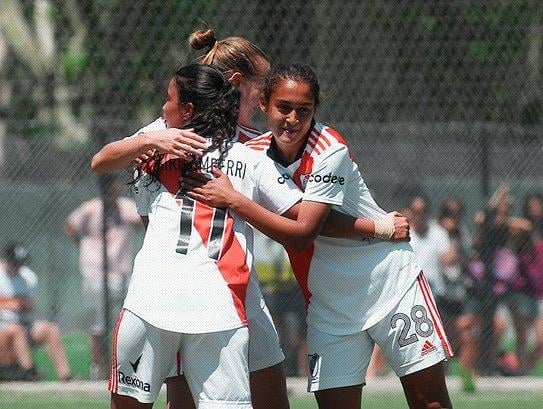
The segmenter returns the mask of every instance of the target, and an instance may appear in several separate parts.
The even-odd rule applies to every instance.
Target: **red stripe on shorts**
[[[125,311],[126,310],[122,309],[119,314],[113,335],[112,356],[111,360],[112,360],[109,380],[108,389],[109,390],[114,393],[118,393],[118,362],[117,358],[118,336],[120,325]]]
[[[441,318],[440,316],[429,286],[425,276],[422,271],[417,278],[420,287],[422,292],[433,322],[443,347],[449,358],[450,357],[454,356],[451,345],[450,344],[445,333]]]

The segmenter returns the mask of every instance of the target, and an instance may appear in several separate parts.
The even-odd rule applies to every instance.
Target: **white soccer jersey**
[[[144,175],[134,187],[138,212],[150,218],[143,244],[134,261],[134,268],[124,307],[156,327],[171,331],[187,333],[202,333],[226,330],[246,325],[248,302],[255,303],[260,308],[260,295],[256,281],[248,291],[253,260],[252,253],[252,228],[236,215],[222,209],[214,209],[193,200],[180,193],[181,161],[168,155],[160,163],[160,180],[151,182],[149,171],[152,164],[142,167]],[[282,213],[302,198],[294,183],[281,185],[274,183],[280,175],[277,166],[270,160],[264,161],[252,150],[239,143],[234,142],[220,166],[229,177],[235,189],[275,212]],[[202,159],[202,165],[205,170],[213,165],[217,166],[218,150],[206,154]],[[252,295],[251,301],[246,300],[247,291]]]
[[[421,270],[409,243],[380,242],[375,240],[360,241],[319,236],[304,253],[287,249],[294,272],[308,303],[308,323],[323,332],[340,335],[348,334],[367,329],[384,317],[399,301]],[[277,185],[291,178],[304,192],[304,200],[327,203],[334,209],[353,216],[374,219],[382,217],[387,213],[376,204],[350,155],[344,140],[338,132],[317,122],[312,128],[305,149],[298,160],[287,167],[280,166],[283,174]],[[272,158],[276,158],[273,136],[270,132],[245,143],[250,147]]]

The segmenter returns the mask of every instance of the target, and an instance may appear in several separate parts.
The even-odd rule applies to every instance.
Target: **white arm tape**
[[[375,228],[375,232],[374,237],[381,240],[390,240],[394,234],[395,230],[394,223],[394,213],[389,213],[382,218],[374,220]]]

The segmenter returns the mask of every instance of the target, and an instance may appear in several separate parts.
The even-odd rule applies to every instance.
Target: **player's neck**
[[[252,108],[246,104],[241,104],[238,116],[237,124],[243,126],[250,128],[255,128],[253,121],[254,115],[260,110],[256,111],[256,107],[252,107]]]
[[[252,123],[252,119],[250,113],[248,114],[242,114],[242,112],[240,112],[237,122],[238,125],[243,126],[250,128],[254,128],[254,126]]]

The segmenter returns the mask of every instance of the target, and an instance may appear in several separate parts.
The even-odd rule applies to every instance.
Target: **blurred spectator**
[[[466,270],[469,258],[472,252],[472,237],[467,227],[463,221],[464,211],[464,206],[461,200],[456,198],[450,198],[442,204],[438,220],[440,225],[447,231],[450,242],[450,246],[454,248],[457,256],[456,262],[442,265],[443,277],[445,291],[441,298],[441,311],[443,318],[449,321],[449,330],[447,334],[454,350],[462,357],[464,347],[462,341],[467,337],[462,331],[467,330],[466,325],[466,321],[463,314],[465,302],[467,297],[465,283]],[[471,346],[467,345],[468,351]]]
[[[525,355],[525,359],[521,359],[522,368],[527,372],[534,368],[543,355],[543,239],[534,234],[531,240],[521,247],[519,256],[521,265],[528,277],[531,292],[537,301],[538,305],[538,309],[534,324],[535,341],[536,341],[534,349]]]
[[[34,321],[32,317],[37,280],[35,273],[24,264],[28,257],[28,251],[21,245],[14,243],[7,246],[4,252],[4,259],[0,261],[0,364],[4,370],[4,378],[11,378],[15,380],[36,380],[40,378],[32,362],[31,345],[44,345],[60,380],[69,380],[71,376],[63,345],[59,328],[55,323],[43,320]]]
[[[255,269],[258,275],[264,296],[277,329],[281,346],[285,355],[284,365],[287,376],[306,376],[307,361],[305,307],[302,294],[296,282],[285,251],[281,245],[255,229],[255,249],[254,253],[255,261]]]
[[[532,223],[536,239],[543,240],[543,194],[539,193],[531,193],[526,195],[523,205],[523,216]]]
[[[524,362],[522,362],[523,368],[528,371],[534,368],[543,355],[543,195],[540,193],[531,193],[525,196],[523,207],[523,216],[532,223],[533,231],[533,235],[531,244],[521,249],[520,258],[522,267],[527,273],[534,296],[538,302],[538,314],[534,324],[535,336],[536,343],[534,349],[528,353]]]
[[[534,294],[534,272],[537,268],[535,245],[532,235],[532,224],[528,219],[510,217],[510,208],[513,202],[507,185],[501,185],[490,199],[487,209],[478,216],[479,227],[475,245],[478,257],[471,260],[469,280],[470,292],[473,296],[467,306],[472,306],[475,313],[479,307],[479,314],[474,314],[476,332],[479,336],[478,340],[471,343],[479,346],[481,353],[481,365],[471,362],[474,367],[479,366],[482,372],[491,373],[494,368],[506,375],[521,375],[526,369],[528,359],[527,346],[527,337],[537,316],[537,301]],[[505,334],[506,324],[502,317],[495,315],[498,304],[505,305],[511,317],[516,340],[516,349],[514,353],[506,352],[497,352],[498,339]],[[533,354],[538,354],[537,347]]]
[[[410,232],[411,244],[421,266],[428,280],[433,293],[447,333],[454,333],[454,321],[461,311],[457,297],[448,286],[449,282],[444,270],[449,269],[456,274],[459,261],[459,247],[452,243],[447,231],[435,220],[429,218],[429,202],[424,196],[418,195],[411,200],[408,210],[408,215],[411,227]],[[451,284],[456,292],[463,289],[456,286],[456,279],[452,279]]]
[[[505,245],[508,235],[508,223],[512,199],[509,193],[509,187],[503,183],[493,194],[484,210],[477,213],[474,217],[477,229],[474,239],[474,251],[468,264],[468,273],[466,281],[467,289],[467,297],[464,309],[465,316],[463,317],[462,334],[467,337],[461,343],[470,347],[461,356],[463,365],[477,374],[488,375],[494,374],[496,370],[497,342],[494,326],[494,320],[499,298],[495,294],[494,256],[497,250]]]
[[[526,362],[527,346],[527,338],[537,316],[538,308],[537,301],[534,295],[531,280],[527,270],[528,255],[533,254],[532,224],[528,219],[510,218],[507,222],[507,236],[503,244],[496,249],[493,258],[493,273],[495,277],[494,292],[500,303],[506,306],[511,316],[516,340],[516,348],[514,353],[502,352],[498,355],[497,367],[505,375],[523,374],[524,370],[522,362]],[[502,337],[506,326],[498,316],[496,320],[500,334]],[[524,257],[525,263],[521,262]]]
[[[69,215],[65,223],[65,232],[68,237],[78,244],[80,253],[79,262],[80,270],[83,276],[83,294],[85,303],[90,316],[91,358],[90,379],[106,379],[108,372],[108,365],[102,351],[102,344],[105,333],[105,318],[103,288],[103,204],[101,198],[97,197],[82,204]],[[119,180],[113,175],[104,175],[104,184],[106,207],[107,244],[108,286],[111,318],[109,322],[114,322],[116,315],[122,307],[127,281],[132,269],[133,253],[133,227],[143,227],[134,202],[127,198],[119,196],[121,185]]]
[[[508,375],[523,374],[534,366],[540,358],[542,351],[542,340],[536,328],[539,312],[538,300],[543,294],[543,278],[542,274],[543,258],[541,241],[534,236],[532,223],[528,220],[521,218],[510,218],[508,222],[508,240],[505,246],[497,250],[494,262],[496,279],[495,292],[500,296],[500,300],[508,309],[511,315],[516,338],[516,347],[514,353],[502,353],[498,360],[498,367],[503,373]],[[535,327],[536,345],[534,351],[528,352],[528,335]],[[502,322],[500,327],[506,327]]]

